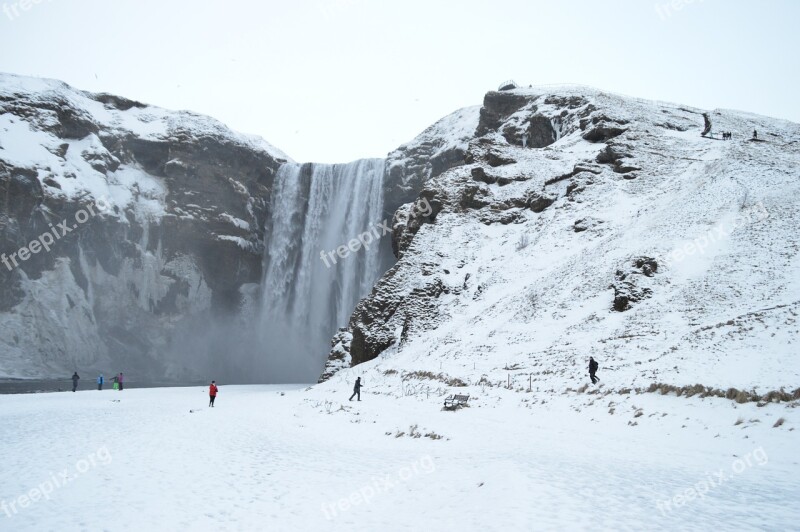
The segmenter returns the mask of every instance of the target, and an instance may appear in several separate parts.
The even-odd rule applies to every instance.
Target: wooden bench
[[[444,408],[448,410],[454,410],[460,407],[466,406],[470,396],[468,395],[461,395],[457,394],[455,395],[451,395],[446,398],[444,402]]]

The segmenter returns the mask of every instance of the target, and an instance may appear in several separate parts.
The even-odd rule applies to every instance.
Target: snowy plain
[[[740,405],[724,399],[681,398],[651,394],[546,394],[493,387],[469,387],[470,407],[444,412],[441,394],[410,387],[393,373],[375,382],[366,379],[361,402],[347,400],[357,369],[341,371],[332,381],[318,386],[221,386],[216,408],[208,408],[207,388],[198,387],[0,396],[4,465],[0,473],[0,530],[36,531],[145,529],[150,530],[542,530],[546,529],[685,530],[759,530],[796,529],[800,520],[800,467],[796,444],[797,411],[781,405]],[[23,505],[22,496],[36,497],[40,499]]]

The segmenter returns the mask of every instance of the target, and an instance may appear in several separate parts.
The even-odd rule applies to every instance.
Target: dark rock
[[[520,129],[510,126],[503,127],[503,136],[510,144],[514,145],[523,146],[522,136],[527,136],[527,140],[526,147],[534,149],[547,147],[554,143],[559,135],[555,130],[551,119],[542,115],[535,115],[530,117],[527,123],[527,127]]]
[[[626,132],[628,128],[623,126],[629,124],[627,120],[619,118],[610,117],[600,112],[594,112],[591,116],[581,120],[581,129],[586,130],[582,137],[589,142],[605,142]]]
[[[640,171],[641,167],[626,162],[626,159],[632,158],[632,147],[626,144],[617,143],[612,141],[608,143],[604,149],[600,152],[596,158],[597,163],[610,165],[615,173],[626,174],[636,171]]]
[[[572,177],[566,189],[567,198],[571,201],[580,201],[579,197],[581,193],[594,184],[597,179],[597,175],[590,172],[579,172]]]
[[[627,146],[614,143],[610,143],[596,156],[596,161],[601,164],[615,164],[623,159],[632,157],[631,153],[628,150]]]
[[[495,167],[513,164],[517,162],[513,158],[503,155],[495,151],[491,151],[486,155],[486,160],[490,166]]]
[[[631,172],[640,171],[641,169],[640,167],[629,165],[621,165],[614,168],[614,172],[622,174],[627,174]]]
[[[613,309],[618,312],[628,311],[633,304],[652,297],[653,291],[651,287],[644,285],[643,278],[652,278],[658,271],[658,264],[655,259],[648,257],[636,257],[625,268],[617,271],[615,275],[616,279],[612,286],[614,293]]]
[[[524,214],[519,210],[511,210],[500,208],[486,210],[481,212],[479,218],[481,222],[486,225],[491,225],[496,224],[507,225],[515,223],[521,223],[525,221]]]
[[[485,94],[483,105],[480,112],[480,118],[478,127],[476,131],[476,136],[480,137],[489,132],[498,130],[506,119],[531,101],[530,97],[512,92],[500,92],[492,91]]]
[[[483,186],[476,184],[470,184],[464,187],[459,205],[463,210],[473,210],[480,209],[490,204],[489,198],[490,192]]]
[[[124,111],[135,107],[138,108],[146,108],[147,105],[137,101],[131,100],[127,98],[106,93],[100,93],[96,94],[88,93],[83,93],[94,100],[105,104],[113,108]]]
[[[634,260],[634,266],[640,270],[646,277],[651,277],[658,272],[658,263],[655,258],[647,257],[639,257]]]
[[[621,135],[627,131],[627,129],[609,123],[601,122],[585,132],[583,136],[584,139],[590,142],[605,142]]]
[[[465,154],[464,150],[458,149],[453,149],[451,150],[446,150],[433,156],[430,160],[431,170],[429,178],[434,178],[450,168],[464,164],[464,160]],[[390,194],[385,196],[391,198]]]
[[[480,167],[475,167],[471,169],[471,174],[474,180],[485,183],[489,184],[493,184],[497,182],[497,177],[487,174],[484,168]]]
[[[603,221],[595,218],[588,217],[577,220],[574,224],[573,228],[576,233],[584,232],[590,229],[596,228],[604,223]]]
[[[60,184],[53,179],[53,178],[48,177],[43,179],[43,183],[49,186],[55,188],[60,189],[62,188]]]
[[[526,202],[529,209],[536,213],[540,213],[554,203],[556,198],[547,194],[543,192],[531,192],[528,196]]]

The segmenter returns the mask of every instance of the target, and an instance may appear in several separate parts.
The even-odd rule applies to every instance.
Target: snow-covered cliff
[[[445,374],[468,383],[514,381],[518,385],[563,389],[583,383],[589,355],[599,359],[606,383],[616,387],[647,387],[653,383],[767,390],[796,387],[800,381],[800,359],[796,356],[800,302],[799,207],[800,125],[725,109],[710,112],[717,139],[700,137],[704,122],[701,110],[617,96],[581,87],[488,92],[462,162],[429,180],[417,198],[397,211],[394,222],[394,247],[399,260],[352,315],[349,326],[336,337],[325,377],[345,365],[366,363],[360,368],[374,388],[393,373]],[[731,141],[718,140],[720,132],[733,132]],[[468,125],[471,109],[462,112]]]
[[[205,353],[189,352],[187,340],[212,323],[217,325],[238,315],[260,282],[264,235],[271,184],[277,168],[289,158],[263,140],[234,133],[215,120],[187,112],[168,111],[110,95],[85,93],[56,81],[20,77],[0,74],[0,254],[0,377],[49,376],[75,367],[121,369],[150,378],[191,374],[190,368],[203,365]]]

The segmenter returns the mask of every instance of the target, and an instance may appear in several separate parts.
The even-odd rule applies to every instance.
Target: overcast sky
[[[580,83],[635,96],[684,103],[704,108],[733,108],[799,121],[800,0],[569,0],[549,1],[325,0],[261,1],[231,0],[33,0],[0,0],[0,71],[61,79],[81,89],[114,93],[167,108],[186,109],[213,116],[239,131],[261,135],[299,161],[343,162],[363,157],[380,157],[410,139],[439,118],[463,106],[481,104],[484,93],[510,78],[521,84]]]

